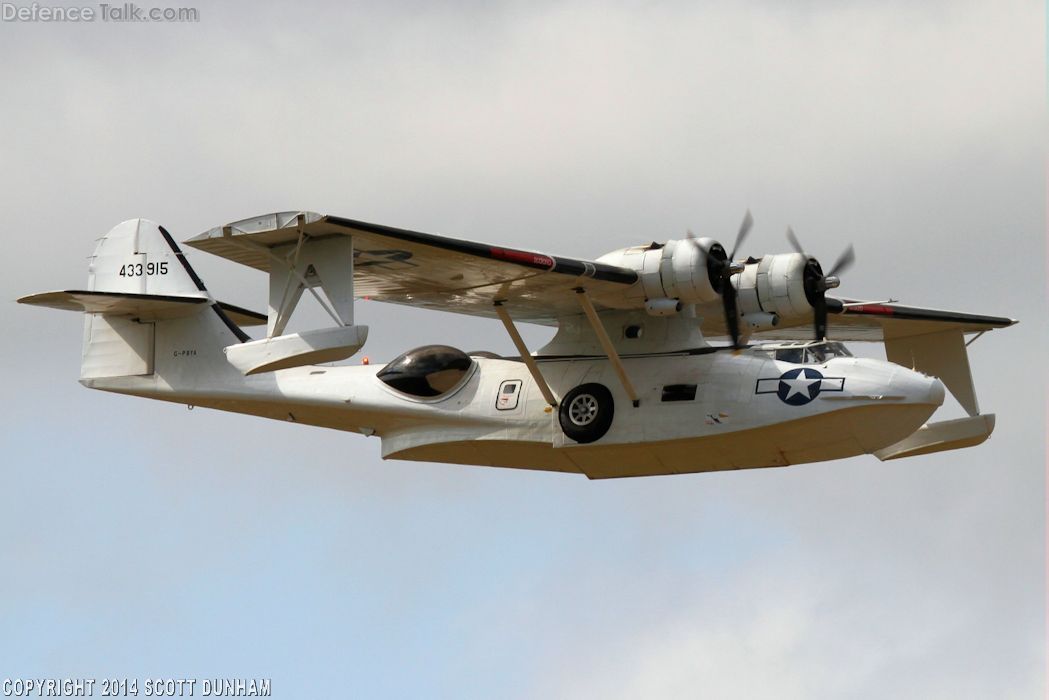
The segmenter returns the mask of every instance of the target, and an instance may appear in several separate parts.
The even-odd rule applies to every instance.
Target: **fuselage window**
[[[408,351],[387,364],[376,376],[387,385],[406,394],[426,398],[439,396],[455,388],[463,380],[473,363],[470,357],[456,348],[440,345],[430,345]]]
[[[506,380],[501,383],[496,401],[496,406],[497,410],[511,410],[516,409],[519,403],[522,380]]]
[[[695,399],[697,391],[697,385],[693,384],[676,384],[663,386],[661,400],[662,402],[691,401]]]

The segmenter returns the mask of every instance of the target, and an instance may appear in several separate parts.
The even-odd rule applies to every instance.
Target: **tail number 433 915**
[[[168,274],[168,261],[161,262],[135,263],[129,263],[122,266],[118,274],[120,277],[129,277],[163,275]]]

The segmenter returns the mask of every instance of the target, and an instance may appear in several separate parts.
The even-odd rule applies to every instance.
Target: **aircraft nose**
[[[895,378],[895,382],[903,394],[910,402],[940,406],[945,398],[945,388],[943,384],[938,378],[932,377],[910,370],[901,370]]]
[[[942,404],[945,398],[945,388],[943,383],[938,378],[932,377],[928,390],[929,402],[938,406]]]

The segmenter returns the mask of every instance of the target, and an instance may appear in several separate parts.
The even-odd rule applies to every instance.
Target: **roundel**
[[[787,371],[780,376],[777,391],[778,397],[784,402],[790,405],[797,406],[807,404],[819,395],[823,377],[819,371],[809,368],[798,368]]]

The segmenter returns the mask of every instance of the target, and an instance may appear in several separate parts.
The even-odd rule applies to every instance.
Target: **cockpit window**
[[[419,397],[437,397],[453,389],[463,380],[473,363],[470,357],[456,348],[442,345],[430,345],[411,350],[397,357],[383,368],[376,376],[387,385],[401,392]]]
[[[804,348],[799,347],[797,348],[786,348],[776,350],[776,360],[798,364],[802,364],[804,360]]]
[[[808,346],[807,350],[809,363],[823,363],[831,359],[839,357],[852,357],[851,353],[841,342],[832,342],[829,341]]]
[[[851,352],[840,342],[827,341],[803,346],[775,349],[775,360],[797,364],[822,364],[833,358],[842,357],[852,357]]]
[[[827,353],[824,347],[818,345],[814,345],[806,350],[806,364],[823,364],[827,359]]]

